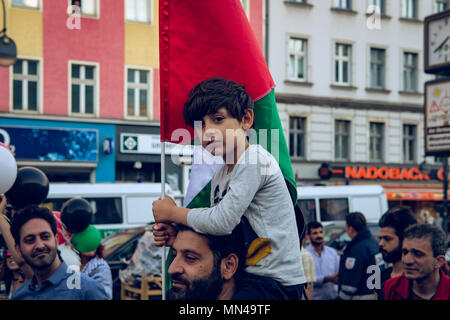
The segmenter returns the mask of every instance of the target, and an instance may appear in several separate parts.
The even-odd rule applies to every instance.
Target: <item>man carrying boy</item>
[[[214,236],[198,233],[188,227],[179,224],[177,230],[177,235],[172,245],[174,258],[168,269],[168,273],[172,279],[172,286],[167,295],[168,300],[230,300],[235,292],[239,284],[239,278],[244,267],[246,254],[242,237],[242,230],[236,229],[232,234],[225,236]]]
[[[157,223],[155,237],[162,245],[168,236],[169,223],[184,224],[201,233],[220,235],[230,234],[243,220],[247,239],[253,232],[257,236],[252,242],[248,241],[247,265],[246,270],[250,277],[241,281],[247,285],[241,289],[242,295],[237,294],[238,299],[252,299],[252,289],[255,294],[261,288],[253,285],[265,278],[269,281],[275,280],[277,284],[285,293],[287,299],[301,299],[303,285],[306,281],[303,270],[294,208],[282,173],[274,157],[259,145],[250,145],[245,134],[252,128],[254,119],[253,101],[242,85],[232,81],[220,78],[212,78],[204,81],[193,88],[184,107],[184,117],[187,124],[194,127],[196,134],[200,137],[203,147],[213,155],[222,157],[225,163],[213,176],[211,184],[211,208],[201,208],[189,209],[177,206],[170,197],[153,202],[153,213]]]

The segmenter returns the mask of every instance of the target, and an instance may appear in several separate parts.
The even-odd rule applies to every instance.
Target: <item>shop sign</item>
[[[88,162],[98,162],[98,130],[91,129],[43,128],[18,127],[4,126],[0,126],[0,142],[5,143],[14,153],[17,160],[61,161]]]
[[[322,179],[328,179],[332,177],[350,179],[377,180],[392,180],[415,181],[426,181],[432,179],[444,180],[443,175],[443,169],[437,170],[433,170],[428,174],[422,173],[419,168],[413,167],[409,168],[403,167],[383,167],[363,166],[359,166],[331,167],[327,164],[322,164],[318,171],[319,175]]]
[[[387,180],[430,180],[430,178],[427,174],[423,174],[418,168],[414,168],[382,167],[379,168],[375,167],[356,167],[347,166],[345,169],[345,179],[363,179],[372,180],[376,179]]]
[[[436,80],[425,83],[425,151],[426,155],[445,155],[450,153],[450,80]]]
[[[161,146],[160,135],[145,134],[129,133],[120,133],[120,153],[143,154],[161,154]],[[193,150],[192,146],[188,145],[180,145],[172,143],[165,143],[165,151],[168,156],[175,153],[181,155],[185,156],[189,156],[193,154]]]

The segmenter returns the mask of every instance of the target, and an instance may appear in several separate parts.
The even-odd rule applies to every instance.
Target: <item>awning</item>
[[[398,201],[402,200],[409,201],[443,201],[443,192],[442,188],[430,188],[400,187],[396,187],[382,186],[385,190],[388,201]],[[448,200],[450,200],[450,191],[448,194]]]

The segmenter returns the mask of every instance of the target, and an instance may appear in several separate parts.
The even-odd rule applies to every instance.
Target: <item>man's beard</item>
[[[167,300],[216,300],[222,290],[223,285],[224,281],[222,277],[220,272],[220,268],[215,265],[209,277],[207,278],[193,280],[191,283],[178,274],[172,275],[172,279],[183,283],[185,286],[184,288],[172,287],[167,293]]]
[[[385,262],[391,263],[395,263],[401,260],[402,256],[402,250],[400,246],[397,247],[397,248],[390,252],[388,252],[385,250],[380,248],[381,253],[383,254],[383,258]]]
[[[310,240],[312,245],[316,247],[319,246],[321,246],[323,243],[323,238],[316,238],[315,241],[311,239]],[[321,240],[319,241],[316,240]]]
[[[33,251],[31,257],[24,255],[23,256],[24,259],[27,264],[34,269],[40,270],[45,269],[52,265],[56,257],[56,250],[48,249],[50,248],[45,248],[45,249]],[[42,252],[46,252],[48,255],[45,260],[41,260],[39,258],[37,263],[33,258],[36,255]]]

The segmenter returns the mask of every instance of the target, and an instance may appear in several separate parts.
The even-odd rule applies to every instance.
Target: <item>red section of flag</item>
[[[179,143],[182,142],[171,137],[174,130],[182,128],[189,130],[193,139],[192,129],[186,125],[182,116],[184,104],[191,89],[199,82],[210,77],[221,77],[233,80],[243,84],[254,100],[258,100],[266,95],[275,87],[263,55],[245,13],[239,0],[160,0],[159,4],[160,38],[160,82],[161,104],[161,141]]]

